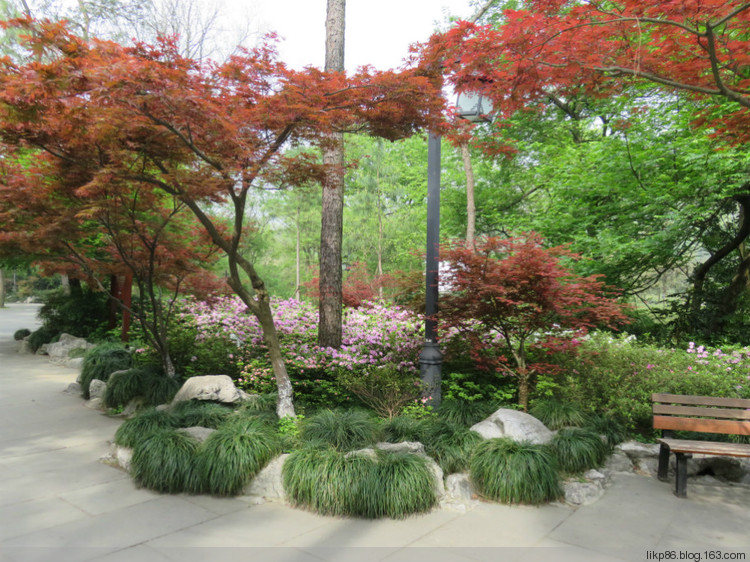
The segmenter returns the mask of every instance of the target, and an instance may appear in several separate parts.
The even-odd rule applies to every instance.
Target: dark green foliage
[[[32,351],[35,352],[43,345],[52,342],[55,337],[59,335],[59,332],[53,328],[43,326],[30,334],[28,341]]]
[[[115,434],[114,442],[118,445],[125,447],[132,447],[158,430],[166,428],[173,428],[177,427],[177,421],[173,415],[167,411],[159,411],[154,408],[140,412],[132,418],[123,422],[118,429]]]
[[[143,398],[146,405],[154,406],[167,403],[171,400],[179,389],[179,382],[172,378],[166,376],[160,369],[150,366],[128,369],[109,378],[104,400],[106,406],[112,408],[126,405],[137,396]]]
[[[215,403],[195,400],[193,400],[176,403],[170,410],[176,421],[177,426],[182,427],[189,427],[198,426],[216,429],[225,422],[232,413],[232,408]]]
[[[259,421],[248,419],[230,422],[210,435],[199,450],[196,464],[197,478],[201,488],[195,492],[205,492],[220,496],[230,496],[239,494],[250,481],[280,450],[279,440],[274,430]]]
[[[579,427],[585,423],[586,417],[582,410],[572,403],[550,399],[542,400],[536,402],[529,412],[533,416],[537,418],[551,430],[557,430],[565,427],[572,426]]]
[[[578,473],[601,465],[609,452],[609,447],[597,433],[583,428],[564,428],[559,430],[548,445],[557,460],[559,469],[568,473]]]
[[[23,328],[25,329],[20,329],[15,332],[13,336],[14,341],[19,341],[31,335],[31,331],[29,329]]]
[[[606,441],[610,448],[614,448],[618,444],[624,441],[628,436],[624,423],[620,420],[612,416],[604,414],[593,414],[588,416],[583,428],[605,437]]]
[[[133,455],[131,465],[132,476],[138,486],[145,487],[163,493],[178,493],[194,490],[201,487],[197,478],[195,469],[198,444],[195,440],[186,434],[171,428],[163,428],[155,431],[146,437],[136,442],[133,448]]]
[[[453,423],[469,427],[485,419],[501,407],[498,403],[490,401],[480,400],[471,401],[459,399],[450,399],[442,402],[436,412],[440,418]]]
[[[133,364],[132,357],[129,351],[125,349],[122,345],[114,343],[104,343],[93,348],[87,352],[84,358],[80,377],[80,381],[83,397],[88,400],[90,398],[89,391],[90,382],[95,379],[107,382],[111,374],[117,371],[130,369]]]
[[[108,323],[108,295],[103,292],[96,292],[89,289],[71,286],[71,295],[66,295],[61,292],[56,292],[46,296],[38,314],[43,326],[55,335],[65,333],[84,338],[89,338],[105,331]]]
[[[348,410],[338,409],[336,410],[321,410],[305,420],[300,429],[300,436],[303,441],[312,442],[323,442],[328,444],[340,451],[349,451],[370,446],[377,442],[380,435],[380,428],[376,419],[368,411],[353,409]]]
[[[308,508],[325,515],[373,518],[389,517],[402,518],[410,514],[428,511],[437,503],[433,477],[425,458],[410,454],[379,452],[375,458],[369,455],[361,454],[347,456],[330,448],[308,448],[293,452],[285,463],[283,471],[284,487],[293,503]]]
[[[470,473],[472,481],[480,494],[489,499],[506,503],[540,504],[557,499],[563,494],[554,457],[546,447],[526,442],[519,443],[504,438],[485,440],[476,447],[470,463]]]
[[[386,421],[383,427],[383,433],[385,441],[395,443],[406,441],[413,441],[424,442],[424,438],[426,427],[426,422],[422,420],[418,420],[410,416],[399,416],[387,421]]]
[[[445,474],[461,472],[468,468],[471,455],[476,445],[482,441],[482,436],[464,426],[444,420],[426,420],[423,441],[425,448],[425,452],[437,462]]]

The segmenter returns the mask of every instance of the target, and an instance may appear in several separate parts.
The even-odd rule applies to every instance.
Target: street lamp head
[[[491,101],[485,96],[480,93],[474,92],[458,93],[456,104],[457,115],[462,118],[474,123],[481,122],[487,122],[491,121],[490,115],[493,109]]]

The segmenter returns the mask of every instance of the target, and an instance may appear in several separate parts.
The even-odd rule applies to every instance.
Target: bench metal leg
[[[659,452],[658,479],[661,481],[667,481],[668,477],[669,459],[670,451],[669,447],[665,444],[661,442]]]
[[[683,498],[687,498],[687,459],[692,458],[692,454],[682,453],[676,453],[676,472],[675,495],[678,497]]]

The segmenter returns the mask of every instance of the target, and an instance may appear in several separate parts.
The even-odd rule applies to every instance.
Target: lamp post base
[[[441,385],[442,379],[441,374],[442,358],[442,354],[437,343],[433,342],[425,342],[419,357],[421,379],[425,385],[423,396],[427,398],[427,404],[434,407],[440,406],[441,401]]]

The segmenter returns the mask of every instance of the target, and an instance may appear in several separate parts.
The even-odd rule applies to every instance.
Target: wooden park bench
[[[741,457],[750,457],[750,444],[678,439],[674,438],[674,431],[686,431],[702,433],[721,434],[750,435],[750,399],[743,399],[665,394],[653,394],[653,428],[662,430],[662,438],[657,440],[660,444],[658,478],[663,481],[668,480],[668,468],[670,451],[676,454],[676,473],[675,494],[679,497],[687,497],[687,460],[694,454]]]

